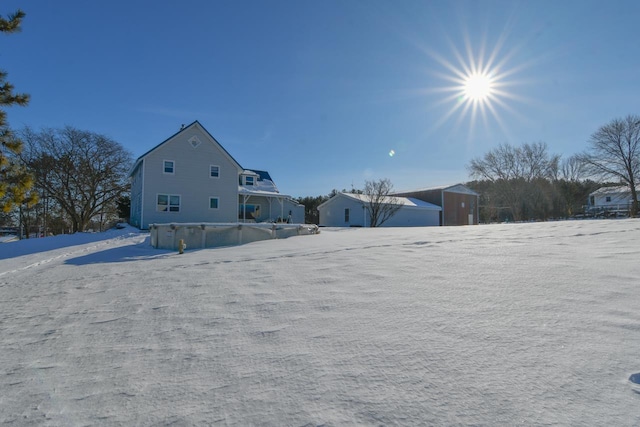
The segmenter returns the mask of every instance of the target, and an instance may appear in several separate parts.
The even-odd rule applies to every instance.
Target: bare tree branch
[[[367,196],[368,201],[367,210],[369,214],[370,224],[371,227],[377,227],[381,225],[393,216],[399,210],[401,206],[398,198],[391,195],[393,189],[393,185],[389,179],[385,178],[377,181],[366,181],[363,194]]]

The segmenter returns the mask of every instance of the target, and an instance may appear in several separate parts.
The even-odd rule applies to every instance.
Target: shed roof
[[[417,199],[398,196],[387,196],[382,199],[382,203],[395,204],[399,204],[406,207],[425,210],[434,210],[441,211],[442,207]],[[369,203],[372,198],[364,194],[348,193],[341,193],[343,192],[337,194],[330,200],[321,204],[319,207],[327,203],[336,197],[344,196],[344,197],[364,203]]]

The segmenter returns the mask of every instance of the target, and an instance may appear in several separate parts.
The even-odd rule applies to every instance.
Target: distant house
[[[428,188],[395,193],[396,196],[400,196],[413,198],[434,204],[442,208],[439,221],[439,225],[449,226],[450,225],[477,225],[479,214],[479,194],[462,184],[457,184],[451,186]]]
[[[150,224],[180,222],[250,222],[287,221],[304,224],[304,206],[297,203],[290,196],[280,193],[267,171],[243,168],[198,121],[194,121],[138,158],[130,171],[131,191],[131,209],[130,224],[142,229],[148,229]]]
[[[5,243],[12,242],[18,240],[18,235],[19,233],[17,228],[0,228],[0,243]]]
[[[8,235],[0,235],[0,243],[6,243],[16,241],[18,240],[18,236],[16,235],[6,234]]]
[[[348,193],[338,193],[327,201],[318,206],[320,226],[343,227],[370,227],[369,214],[367,208],[370,199],[367,195]],[[390,203],[394,202],[401,205],[398,211],[389,219],[382,224],[383,227],[400,227],[433,226],[439,225],[440,207],[420,200],[403,197],[388,198]]]
[[[595,191],[589,194],[587,213],[593,214],[606,213],[628,213],[631,207],[632,199],[630,188],[627,186],[616,186],[612,187],[602,187]],[[638,195],[640,192],[640,188],[636,189]]]

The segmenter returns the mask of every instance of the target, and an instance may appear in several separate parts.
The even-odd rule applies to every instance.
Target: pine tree
[[[0,204],[0,208],[5,212],[10,211],[14,206],[24,204],[31,205],[37,201],[37,195],[30,191],[34,181],[32,176],[19,160],[19,155],[22,149],[22,143],[15,136],[8,125],[6,112],[3,107],[9,107],[13,105],[26,106],[29,100],[29,95],[15,93],[13,85],[6,81],[7,75],[6,71],[0,70]],[[19,10],[6,18],[0,17],[0,33],[12,33],[20,31],[20,25],[25,15],[23,11]]]

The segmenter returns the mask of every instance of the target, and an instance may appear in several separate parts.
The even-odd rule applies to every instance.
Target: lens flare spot
[[[389,156],[392,157],[395,155],[395,151],[393,149],[389,151]]]

